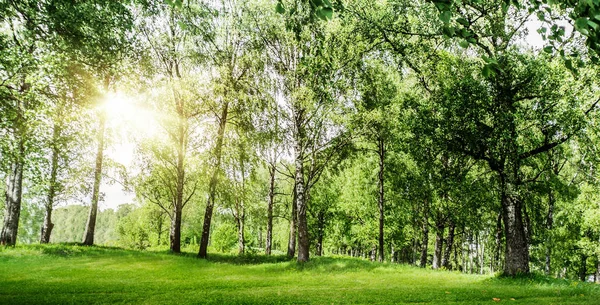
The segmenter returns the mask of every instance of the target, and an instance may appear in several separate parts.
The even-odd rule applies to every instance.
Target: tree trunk
[[[273,211],[275,191],[275,165],[270,165],[269,168],[270,181],[269,194],[268,204],[267,211],[267,225],[266,240],[265,255],[271,255],[272,242],[273,220]]]
[[[86,229],[84,235],[82,243],[90,246],[94,244],[94,238],[95,228],[98,206],[100,186],[102,176],[103,158],[105,135],[106,115],[104,111],[100,114],[99,121],[99,128],[97,136],[98,145],[97,149],[95,166],[93,190],[92,191],[91,205],[87,221]]]
[[[371,250],[370,253],[370,261],[373,262],[376,260],[377,252],[377,246],[373,245]]]
[[[453,220],[451,219],[450,218],[448,230],[448,235],[446,239],[444,252],[443,253],[441,263],[441,267],[442,267],[448,270],[452,270],[452,267],[450,263],[450,254],[451,256],[454,240],[455,228],[455,224]]]
[[[296,188],[294,184],[294,186],[291,207],[290,230],[287,255],[290,258],[294,258],[296,250],[297,232],[296,230],[297,226],[297,217],[296,194]]]
[[[22,191],[23,167],[22,158],[19,158],[12,163],[10,171],[6,178],[6,183],[5,200],[6,208],[3,227],[0,236],[0,245],[14,246],[16,243],[21,207]],[[24,149],[22,141],[19,148],[22,156]]]
[[[502,195],[501,199],[503,215],[504,230],[506,240],[505,259],[504,274],[512,276],[522,273],[529,273],[529,254],[525,229],[522,217],[522,203],[516,192],[515,186],[507,182],[505,177],[501,177],[502,181]]]
[[[40,243],[49,243],[50,241],[51,232],[54,226],[51,220],[53,209],[56,191],[57,176],[58,168],[58,164],[59,154],[58,143],[61,132],[61,125],[55,124],[53,129],[51,165],[50,174],[50,179],[48,185],[48,189],[47,200],[45,206],[45,215],[43,225],[41,230]]]
[[[180,253],[181,232],[182,210],[175,205],[173,207],[173,216],[171,220],[170,235],[170,250],[174,253]]]
[[[323,252],[323,240],[325,227],[324,214],[321,210],[318,214],[317,219],[317,227],[318,225],[317,232],[317,236],[316,255],[318,256],[322,256]]]
[[[500,259],[501,247],[502,227],[502,213],[498,213],[496,224],[495,244],[494,261],[496,265],[496,267],[500,268]]]
[[[295,122],[297,132],[295,138],[295,176],[297,217],[298,227],[298,253],[297,262],[307,262],[309,259],[309,240],[307,220],[306,211],[304,171],[304,156],[303,152],[304,144],[304,136],[303,116],[304,110],[302,109],[296,113]]]
[[[595,277],[595,281],[596,283],[600,283],[600,258],[597,258],[596,268]]]
[[[552,243],[552,239],[553,219],[553,213],[555,200],[554,198],[553,191],[549,189],[548,198],[549,196],[548,205],[548,212],[546,222],[546,237],[547,235],[546,242],[545,265],[545,274],[549,276],[551,269],[551,265]]]
[[[178,119],[178,131],[176,140],[177,142],[177,161],[176,168],[177,172],[176,191],[176,195],[173,214],[174,216],[172,219],[170,237],[170,250],[174,253],[180,253],[181,241],[181,232],[182,212],[184,203],[183,198],[185,178],[185,163],[184,165],[187,144],[186,141],[186,132],[184,106],[182,102],[178,101],[177,105]]]
[[[423,210],[422,229],[423,239],[421,248],[420,263],[420,267],[425,268],[427,263],[428,238],[429,230],[428,219],[428,215],[429,207],[427,198],[424,202]]]
[[[236,217],[237,222],[238,236],[238,255],[241,255],[245,253],[245,240],[244,236],[245,218],[244,213],[243,211],[241,216]]]
[[[209,185],[209,194],[205,211],[202,235],[200,245],[198,256],[200,258],[207,258],[207,250],[213,211],[216,197],[216,189],[221,162],[221,152],[224,139],[224,135],[228,113],[228,102],[225,101],[219,121],[219,126],[217,138],[214,153],[215,163],[213,167],[213,171]]]
[[[581,254],[581,264],[579,272],[579,278],[581,281],[585,281],[586,280],[587,270],[587,256],[583,254]]]
[[[379,183],[379,196],[378,200],[379,216],[379,258],[379,262],[384,262],[384,173],[385,151],[384,140],[380,137],[378,140],[379,169],[379,175],[378,173]]]
[[[433,269],[439,269],[442,265],[442,261],[443,239],[443,235],[445,228],[440,216],[438,215],[438,219],[436,225],[436,236],[434,248],[434,254],[432,266]]]

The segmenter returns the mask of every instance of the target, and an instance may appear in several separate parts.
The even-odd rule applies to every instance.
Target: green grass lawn
[[[301,265],[280,256],[272,257],[254,256],[240,257],[213,254],[208,261],[195,258],[193,254],[173,255],[157,252],[147,252],[98,247],[83,247],[71,245],[32,245],[0,250],[0,304],[81,304],[116,303],[169,304],[310,304],[483,304],[600,304],[600,285],[536,277],[513,279],[461,274],[454,272],[425,270],[405,265],[381,264],[351,258],[312,258],[311,262]]]

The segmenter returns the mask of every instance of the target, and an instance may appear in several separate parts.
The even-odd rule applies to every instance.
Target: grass
[[[425,270],[405,265],[373,263],[359,259],[326,257],[314,258],[308,263],[300,265],[281,256],[270,257],[251,255],[239,257],[213,254],[209,260],[196,259],[194,254],[171,255],[165,252],[134,251],[104,247],[87,247],[60,244],[22,246],[0,250],[0,304],[96,304],[111,303],[170,304],[409,304],[600,304],[600,285],[554,279],[538,276],[511,278],[463,274],[455,272]]]

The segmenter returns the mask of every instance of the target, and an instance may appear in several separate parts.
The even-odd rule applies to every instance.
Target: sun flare
[[[118,91],[107,95],[105,103],[105,109],[110,125],[123,133],[128,133],[136,137],[153,137],[156,133],[156,118],[154,112],[144,107],[141,101],[137,100],[133,97],[129,96],[124,93]]]

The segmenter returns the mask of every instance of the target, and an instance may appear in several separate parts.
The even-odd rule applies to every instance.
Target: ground
[[[258,255],[241,257],[214,254],[207,260],[196,259],[193,253],[178,255],[162,252],[136,251],[102,247],[86,247],[74,245],[32,245],[0,249],[0,304],[93,304],[112,303],[174,304],[417,304],[600,304],[600,285],[533,276],[514,279],[480,275],[469,275],[456,272],[426,270],[412,266],[373,263],[359,259],[332,257],[312,258],[311,262],[301,265],[282,256],[268,257]]]

